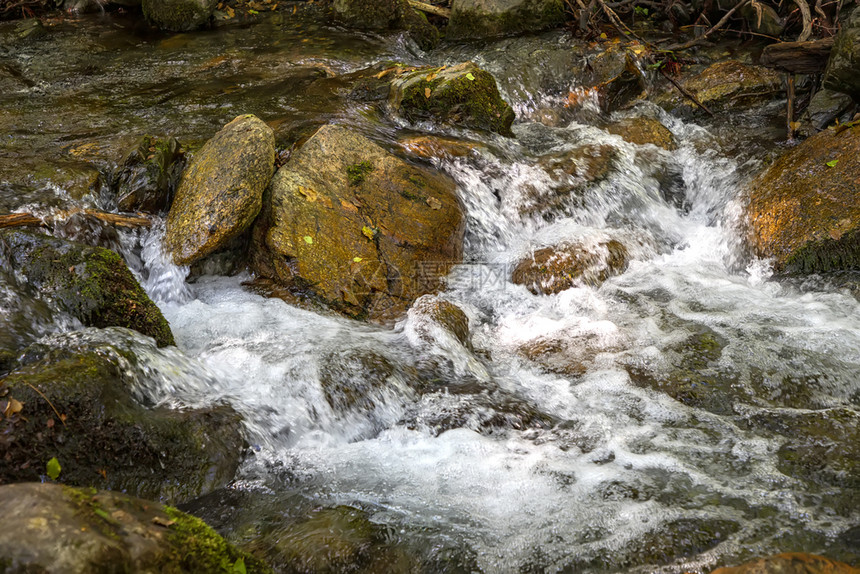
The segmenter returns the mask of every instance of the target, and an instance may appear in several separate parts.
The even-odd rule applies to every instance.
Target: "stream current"
[[[141,397],[181,407],[228,402],[243,415],[252,452],[233,487],[188,505],[232,540],[246,543],[311,508],[345,505],[359,508],[386,531],[389,545],[407,547],[427,571],[540,572],[702,572],[721,564],[782,551],[809,551],[856,560],[860,511],[856,478],[791,471],[791,444],[813,420],[825,419],[856,441],[860,382],[860,302],[850,291],[820,277],[793,282],[772,280],[767,262],[748,258],[738,228],[744,184],[773,149],[766,121],[750,116],[748,130],[684,122],[647,103],[616,116],[655,116],[671,130],[679,145],[676,151],[629,144],[587,121],[594,108],[549,127],[535,120],[540,109],[562,108],[565,93],[578,87],[574,75],[547,87],[539,58],[520,63],[510,54],[572,51],[576,44],[562,34],[421,53],[401,37],[374,37],[306,24],[294,26],[279,16],[253,27],[229,27],[202,34],[152,38],[130,29],[127,23],[88,19],[59,23],[48,40],[7,50],[5,56],[36,81],[3,94],[2,122],[15,128],[2,148],[6,159],[42,154],[76,142],[162,132],[187,140],[204,140],[235,115],[252,112],[276,125],[280,139],[326,120],[353,126],[392,149],[397,138],[418,129],[482,143],[466,157],[432,159],[433,166],[455,179],[467,218],[464,264],[453,268],[441,297],[460,306],[470,319],[471,349],[412,312],[390,329],[305,310],[255,294],[241,284],[250,277],[204,276],[188,283],[187,270],[170,264],[161,248],[163,226],[122,236],[125,256],[171,324],[179,348],[159,350],[146,338],[112,330],[58,328],[44,339],[57,345],[101,342],[126,346],[139,357],[136,375]],[[439,65],[471,58],[495,74],[518,115],[513,139],[401,123],[363,106],[313,92],[319,69],[326,80],[382,60]],[[632,260],[626,271],[596,287],[576,287],[554,295],[536,295],[510,281],[512,266],[538,249],[567,241],[596,244],[612,237],[627,245]],[[534,203],[551,194],[558,177],[540,161],[585,144],[612,147],[617,157],[609,175],[586,192],[532,216]],[[683,206],[666,194],[665,173],[683,193]],[[72,61],[65,70],[45,71],[54,56]],[[44,128],[46,106],[56,106],[53,124]],[[35,199],[15,208],[50,206],[50,201]],[[323,387],[334,377],[336,391]]]

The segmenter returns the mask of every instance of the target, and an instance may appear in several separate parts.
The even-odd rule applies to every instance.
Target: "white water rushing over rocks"
[[[288,470],[293,488],[323,505],[348,504],[368,509],[372,521],[390,526],[396,537],[432,533],[433,545],[467,549],[472,565],[486,572],[553,571],[671,572],[706,571],[723,556],[747,557],[785,548],[782,540],[801,534],[826,544],[857,521],[857,507],[834,511],[840,490],[832,487],[813,492],[779,470],[778,452],[787,438],[763,430],[751,421],[856,405],[860,370],[860,303],[849,294],[833,290],[803,290],[770,279],[766,262],[745,260],[736,228],[743,177],[733,161],[699,149],[710,137],[706,130],[662,115],[681,145],[675,153],[631,145],[596,128],[577,124],[552,129],[532,122],[515,126],[517,140],[499,141],[467,158],[435,162],[456,180],[468,217],[466,261],[452,272],[442,297],[460,306],[470,318],[473,351],[441,332],[430,342],[417,335],[422,318],[410,313],[393,331],[334,316],[325,316],[253,294],[240,285],[246,277],[204,277],[187,286],[184,271],[164,262],[158,229],[142,239],[144,283],[169,320],[182,353],[201,365],[195,370],[163,358],[169,351],[141,350],[137,353],[169,376],[151,378],[149,397],[187,404],[228,401],[243,415],[257,455],[245,471],[245,487],[269,485],[268,473]],[[552,296],[537,296],[510,281],[511,267],[538,248],[569,240],[595,244],[610,237],[621,240],[632,254],[629,269],[598,287],[572,288]],[[552,218],[524,217],[520,210],[551,187],[553,178],[536,161],[581,143],[608,144],[621,151],[612,175],[573,204],[556,206]],[[683,404],[633,375],[645,372],[658,381],[691,376],[691,393],[702,392],[703,404]],[[659,171],[668,168],[681,175],[689,209],[678,209],[660,193]],[[340,389],[365,395],[333,410],[321,381],[332,368],[341,374]],[[361,356],[383,357],[392,367],[375,386]],[[528,346],[539,345],[544,362],[529,360]]]

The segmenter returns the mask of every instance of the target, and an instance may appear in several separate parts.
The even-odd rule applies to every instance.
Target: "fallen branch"
[[[660,73],[677,89],[686,97],[692,101],[697,106],[707,113],[712,116],[714,115],[712,111],[697,99],[698,98],[682,86],[661,68],[659,69]]]
[[[451,10],[446,8],[436,6],[416,0],[408,0],[408,2],[411,7],[421,11],[448,19],[451,17]]]
[[[800,10],[803,22],[803,28],[797,39],[798,42],[804,42],[811,36],[812,30],[812,20],[809,6],[805,0],[793,0]]]
[[[768,45],[763,51],[760,61],[761,65],[788,73],[795,74],[817,74],[824,71],[831,51],[835,41],[834,37],[819,40],[803,42],[784,42]]]
[[[92,217],[113,226],[129,228],[150,227],[153,223],[147,216],[112,213],[90,209],[72,209],[41,217],[35,215],[31,213],[16,213],[0,215],[0,229],[16,227],[51,227],[55,222],[64,220],[78,213]]]
[[[742,0],[730,10],[712,27],[708,30],[700,37],[687,42],[683,44],[678,44],[670,46],[666,49],[671,51],[674,50],[684,50],[703,43],[711,34],[723,27],[734,13],[747,4],[751,0]]]

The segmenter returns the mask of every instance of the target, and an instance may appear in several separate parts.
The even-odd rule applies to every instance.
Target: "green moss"
[[[356,186],[362,183],[367,175],[368,174],[373,171],[374,167],[372,163],[368,161],[364,161],[357,164],[351,165],[346,168],[347,176],[350,185]]]

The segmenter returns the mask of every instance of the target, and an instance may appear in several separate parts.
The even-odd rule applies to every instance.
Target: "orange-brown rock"
[[[748,105],[767,100],[777,94],[782,93],[782,82],[778,72],[763,67],[748,65],[731,59],[711,65],[700,73],[684,81],[683,85],[685,89],[697,98],[699,102],[712,109],[731,108]],[[657,103],[670,109],[681,108],[696,108],[695,104],[688,98],[678,93],[674,87],[657,98]]]
[[[860,163],[856,159],[860,153],[860,126],[841,130],[834,129],[823,131],[785,153],[750,185],[747,217],[751,230],[751,242],[758,256],[773,258],[776,270],[783,272],[813,272],[860,268]]]
[[[820,556],[801,553],[784,553],[778,555],[759,559],[734,567],[726,567],[715,570],[711,574],[860,574],[860,570],[849,565]]]
[[[406,138],[399,142],[402,147],[407,151],[417,156],[424,158],[449,157],[449,158],[464,157],[468,156],[475,150],[483,146],[479,143],[470,141],[451,138],[424,135]]]
[[[597,286],[609,277],[624,272],[628,263],[628,253],[624,245],[616,240],[598,242],[592,246],[581,243],[569,243],[541,249],[536,251],[529,257],[520,262],[513,271],[512,280],[515,284],[525,285],[533,294],[553,294],[577,286]]]
[[[606,131],[619,136],[626,141],[638,145],[644,145],[651,144],[669,151],[677,149],[677,144],[673,135],[667,128],[656,119],[645,117],[623,119],[606,127]]]
[[[327,125],[319,129],[276,174],[271,185],[271,205],[255,232],[254,265],[259,275],[271,278],[291,288],[313,296],[349,316],[383,322],[396,318],[419,296],[440,288],[440,276],[446,274],[452,264],[460,261],[465,223],[453,181],[438,173],[403,161],[357,133],[339,126]]]

